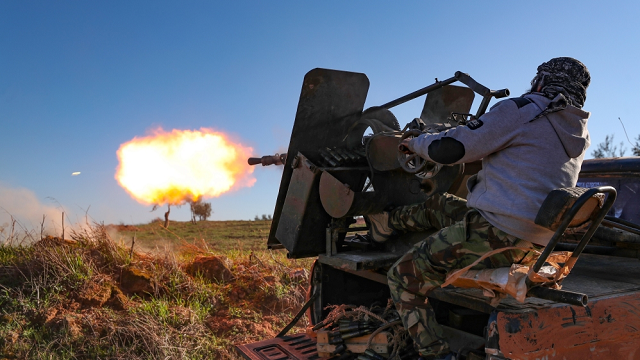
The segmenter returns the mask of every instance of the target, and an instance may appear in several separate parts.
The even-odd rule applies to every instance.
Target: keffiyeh
[[[555,99],[561,93],[569,104],[578,108],[582,108],[586,99],[586,90],[590,83],[590,74],[586,66],[578,60],[568,57],[558,57],[550,60],[538,66],[536,76],[532,81],[532,87],[541,79],[542,88],[540,92],[546,97],[550,99]]]

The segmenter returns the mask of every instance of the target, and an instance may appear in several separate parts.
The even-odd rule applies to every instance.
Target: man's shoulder
[[[527,99],[537,106],[537,107],[541,109],[541,110],[547,108],[548,104],[552,101],[550,99],[543,95],[539,93],[529,93],[522,96],[522,97]]]
[[[521,96],[517,97],[510,98],[504,101],[513,103],[519,109],[532,104],[539,108],[543,104],[548,103],[549,100],[545,97],[534,93],[529,93]]]
[[[517,112],[526,117],[527,116],[534,113],[537,114],[545,108],[549,101],[549,99],[543,96],[538,95],[529,93],[518,97],[509,98],[502,101],[495,105],[495,108],[499,106],[503,108],[502,111],[506,111]]]
[[[526,97],[522,96],[523,97],[517,97],[505,99],[500,101],[491,107],[490,112],[494,113],[494,115],[502,114],[504,116],[517,116],[516,114],[520,113],[525,106],[535,103],[532,100]]]
[[[495,104],[485,118],[487,120],[503,124],[510,124],[514,126],[518,126],[515,124],[520,124],[528,122],[534,117],[542,111],[539,104],[538,105],[539,100],[529,94],[527,94],[520,97],[516,97],[505,99]]]
[[[516,97],[518,98],[513,98],[507,99],[515,103],[518,109],[519,109],[523,107],[532,103],[532,101],[525,97]]]

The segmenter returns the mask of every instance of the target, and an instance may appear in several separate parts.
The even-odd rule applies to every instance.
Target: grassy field
[[[232,345],[274,337],[287,323],[304,303],[312,259],[288,260],[285,252],[265,250],[270,221],[189,222],[171,222],[168,230],[155,223],[131,226],[98,224],[67,236],[65,240],[49,237],[34,243],[18,245],[0,244],[0,359],[237,359]],[[302,331],[307,324],[304,318],[293,331]],[[131,239],[137,239],[131,253]]]
[[[163,228],[163,221],[154,221],[148,224],[132,225],[110,225],[106,227],[114,241],[130,245],[135,235],[135,247],[144,251],[177,251],[186,244],[195,244],[211,251],[226,252],[232,250],[265,250],[271,224],[271,221],[198,221],[198,223],[171,221],[167,230]]]

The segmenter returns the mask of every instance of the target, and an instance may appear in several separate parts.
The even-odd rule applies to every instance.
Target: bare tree
[[[168,204],[168,208],[164,215],[165,220],[164,225],[164,226],[167,230],[169,226],[169,220],[170,208],[170,204]]]
[[[189,202],[190,206],[191,216],[191,222],[192,224],[196,224],[197,223],[196,218],[196,211],[195,211],[197,204],[200,200],[199,198],[198,200]]]
[[[169,217],[171,204],[167,204],[168,207],[167,210],[164,215],[165,220],[164,221],[164,226],[167,230],[169,226]],[[154,204],[152,210],[151,210],[152,212],[159,208],[162,205],[158,204]],[[181,205],[177,205],[178,207]]]
[[[599,158],[620,157],[624,156],[626,150],[622,141],[619,146],[613,145],[614,134],[605,136],[605,141],[597,145],[596,149],[593,150],[592,155],[595,158]],[[635,152],[635,146],[634,148],[634,154]]]

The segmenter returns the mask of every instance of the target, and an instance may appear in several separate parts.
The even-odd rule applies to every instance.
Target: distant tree
[[[634,145],[632,149],[632,152],[634,156],[640,156],[640,136],[639,134]]]
[[[201,221],[203,221],[210,217],[212,212],[211,207],[211,203],[203,203],[200,197],[198,200],[190,202],[190,208],[192,216],[191,222],[196,224],[196,217]]]
[[[260,219],[258,215],[256,215],[254,219],[254,221],[259,221]]]
[[[625,154],[626,150],[622,141],[620,144],[620,148],[614,144],[613,146],[614,134],[605,136],[605,141],[597,145],[596,149],[593,150],[592,155],[595,158],[622,157]],[[635,145],[633,150],[635,154],[636,148]]]
[[[204,221],[208,219],[211,215],[212,214],[211,203],[202,203],[200,207],[196,210],[196,215],[198,215],[200,219],[200,221]]]

